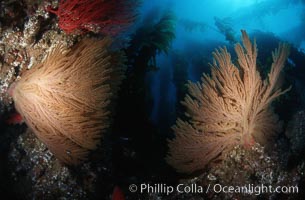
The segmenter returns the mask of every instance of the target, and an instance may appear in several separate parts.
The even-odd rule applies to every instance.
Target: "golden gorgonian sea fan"
[[[111,56],[107,49],[111,43],[109,37],[102,40],[85,39],[68,50],[59,45],[52,50],[44,61],[26,72],[18,82],[14,86],[12,94],[16,109],[22,116],[24,120],[42,142],[46,144],[52,153],[62,162],[68,164],[77,164],[87,158],[89,152],[97,147],[103,134],[109,125],[110,112],[109,111],[110,104],[116,92],[118,84],[121,81],[122,69],[120,64],[111,65]]]
[[[224,47],[213,53],[214,60],[211,71],[211,76],[204,74],[200,83],[188,82],[189,95],[187,95],[183,103],[186,107],[186,114],[189,120],[183,121],[179,119],[173,128],[176,134],[175,138],[169,141],[169,153],[167,157],[167,162],[181,172],[186,172],[190,173],[203,168],[212,161],[221,156],[237,144],[250,144],[252,140],[264,144],[272,139],[273,136],[280,131],[281,127],[277,115],[273,112],[271,104],[272,101],[289,90],[281,91],[279,77],[289,53],[289,47],[285,44],[280,44],[278,49],[272,53],[273,62],[267,78],[263,80],[258,72],[256,63],[257,53],[256,42],[252,44],[246,32],[242,30],[242,38],[243,46],[239,44],[235,45],[238,61],[237,65],[232,63],[231,56]]]

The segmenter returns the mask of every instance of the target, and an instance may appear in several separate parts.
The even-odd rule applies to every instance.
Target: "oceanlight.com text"
[[[297,193],[299,192],[298,187],[299,186],[273,186],[269,185],[269,186],[263,184],[257,185],[251,184],[240,186],[224,186],[220,184],[217,184],[213,185],[209,184],[207,190],[207,192],[211,191],[217,193],[239,193],[248,194],[253,195],[251,194],[258,195],[268,193],[272,194],[273,193],[281,193],[290,194]]]

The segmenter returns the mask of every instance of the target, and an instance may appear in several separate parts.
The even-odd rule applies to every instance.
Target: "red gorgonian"
[[[60,0],[59,4],[57,9],[54,9],[49,6],[46,10],[57,15],[59,20],[58,24],[60,28],[68,34],[73,33],[85,33],[91,31],[97,33],[102,33],[108,35],[116,35],[134,21],[135,17],[135,13],[134,11],[137,6],[139,0]]]

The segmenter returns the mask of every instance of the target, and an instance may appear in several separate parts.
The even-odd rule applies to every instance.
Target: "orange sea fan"
[[[111,67],[111,58],[110,54],[107,50],[111,42],[109,38],[101,40],[85,39],[76,45],[70,50],[66,50],[60,45],[54,48],[45,61],[26,72],[13,88],[13,97],[17,111],[21,114],[25,122],[33,131],[41,141],[45,143],[58,159],[67,164],[77,164],[86,159],[89,152],[97,147],[103,134],[109,125],[110,116],[109,107],[115,93],[118,88],[117,86],[121,79],[121,65],[117,64]]]
[[[189,93],[182,102],[186,107],[186,115],[188,119],[184,121],[179,118],[173,127],[176,137],[169,141],[169,152],[166,158],[167,162],[181,172],[191,173],[204,168],[213,161],[221,158],[237,144],[243,144],[246,146],[256,141],[263,145],[271,141],[277,133],[281,132],[281,124],[277,116],[273,111],[271,104],[277,97],[287,92],[290,88],[281,90],[280,74],[289,55],[289,46],[286,44],[280,44],[278,48],[272,54],[273,62],[269,74],[264,80],[258,71],[256,62],[257,56],[257,47],[255,41],[252,43],[245,31],[242,31],[242,44],[235,45],[235,50],[238,58],[236,65],[232,62],[230,54],[225,47],[215,51],[213,55],[214,59],[211,71],[211,75],[204,74],[201,79],[201,82],[194,83],[190,82],[188,84]]]

